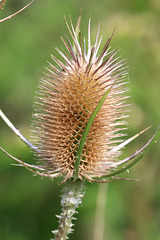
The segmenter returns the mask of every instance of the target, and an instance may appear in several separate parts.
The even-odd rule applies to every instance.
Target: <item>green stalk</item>
[[[76,210],[81,203],[82,201],[82,197],[84,196],[85,190],[85,186],[84,181],[82,181],[78,180],[74,182],[70,181],[67,182],[66,185],[63,190],[61,204],[62,208],[62,212],[60,216],[56,216],[59,218],[59,225],[58,230],[52,231],[55,235],[55,239],[53,240],[64,240],[68,239],[67,235],[73,232],[72,226],[74,225],[71,221],[77,219],[72,216],[76,213]]]
[[[105,212],[106,207],[107,197],[108,187],[108,183],[99,183],[98,190],[97,200],[95,216],[94,229],[93,236],[93,240],[104,240],[107,239],[103,236],[105,236],[106,229],[105,220],[105,216],[106,210]]]

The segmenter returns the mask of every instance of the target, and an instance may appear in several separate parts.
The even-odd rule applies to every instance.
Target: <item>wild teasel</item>
[[[70,26],[66,23],[71,39],[70,41],[65,33],[65,39],[61,38],[66,49],[61,51],[57,48],[58,52],[63,59],[62,61],[51,55],[56,65],[50,63],[44,78],[40,81],[37,99],[35,106],[36,113],[34,115],[33,127],[35,132],[36,142],[35,144],[40,151],[36,154],[40,160],[45,161],[43,165],[49,176],[65,176],[64,181],[70,178],[79,179],[85,178],[91,181],[97,181],[97,178],[106,177],[114,172],[114,170],[122,163],[117,159],[121,153],[121,147],[117,148],[115,144],[121,143],[123,134],[122,131],[126,126],[125,118],[127,117],[127,105],[125,101],[127,97],[125,93],[127,90],[126,86],[127,80],[127,70],[124,65],[124,61],[116,57],[118,50],[111,50],[109,46],[114,32],[108,40],[100,53],[98,53],[102,37],[99,40],[99,34],[100,24],[98,28],[95,41],[93,45],[91,44],[90,29],[90,19],[88,27],[88,43],[86,47],[85,39],[82,45],[81,33],[79,29],[80,18],[75,30],[73,26],[72,21],[70,21]],[[89,128],[84,141],[82,142],[83,135],[93,114],[95,114],[93,121]],[[102,106],[95,112],[99,103]]]
[[[0,109],[0,116],[21,140],[34,151],[39,160],[37,165],[31,165],[20,160],[7,153],[4,149],[0,147],[1,150],[7,155],[18,162],[20,166],[24,166],[32,172],[38,175],[52,178],[60,176],[64,177],[62,183],[69,179],[63,190],[61,203],[62,207],[62,213],[58,216],[59,220],[59,226],[57,230],[52,231],[55,235],[55,240],[65,240],[72,231],[74,216],[78,207],[85,192],[85,181],[80,181],[84,178],[90,181],[105,182],[113,181],[117,179],[124,179],[116,176],[127,170],[137,162],[157,139],[159,135],[160,126],[150,140],[143,147],[127,158],[122,160],[118,160],[122,148],[142,133],[148,128],[121,143],[123,134],[121,132],[125,127],[126,124],[124,120],[127,116],[125,99],[127,71],[122,60],[115,56],[118,51],[116,50],[111,51],[109,45],[113,35],[107,41],[102,51],[98,55],[98,51],[102,37],[99,41],[99,26],[97,33],[95,43],[91,46],[90,35],[90,20],[88,30],[88,46],[86,51],[85,39],[83,47],[79,28],[80,22],[80,17],[75,30],[71,21],[71,27],[66,23],[72,40],[61,38],[68,52],[57,49],[64,61],[62,62],[53,56],[52,57],[57,66],[51,64],[47,71],[45,78],[40,81],[37,100],[35,104],[36,111],[33,122],[35,145],[28,141],[13,125]],[[14,16],[21,11],[31,4],[29,4],[18,12],[0,21],[1,23]],[[100,223],[104,222],[101,218]],[[101,228],[98,227],[98,233]]]
[[[80,21],[79,17],[76,28],[74,29],[71,19],[70,24],[66,23],[71,39],[70,41],[65,33],[65,39],[61,38],[65,48],[61,51],[57,49],[63,61],[61,61],[52,55],[51,56],[56,65],[50,63],[44,78],[40,79],[35,105],[35,112],[33,116],[32,128],[34,133],[34,145],[26,139],[13,125],[0,110],[0,115],[10,127],[29,147],[33,149],[38,161],[38,165],[30,165],[12,156],[0,147],[2,151],[28,169],[36,174],[52,178],[60,176],[64,177],[63,183],[69,178],[74,180],[86,178],[90,181],[105,182],[113,181],[117,179],[124,179],[116,176],[125,171],[136,163],[144,154],[158,137],[159,128],[147,144],[130,156],[122,160],[117,159],[121,153],[122,148],[149,128],[144,130],[122,143],[123,130],[127,127],[125,119],[128,115],[126,99],[127,97],[127,78],[128,74],[124,62],[120,57],[116,57],[118,50],[113,50],[109,47],[114,31],[100,52],[99,50],[102,39],[99,35],[100,23],[98,27],[95,41],[93,45],[91,44],[90,29],[90,19],[88,27],[88,43],[82,43],[81,33],[79,29]]]
[[[71,37],[71,41],[66,37],[65,41],[62,37],[64,45],[68,52],[57,50],[65,62],[60,61],[52,55],[52,59],[56,62],[57,66],[50,64],[45,78],[41,79],[39,86],[37,101],[35,105],[36,112],[34,115],[33,129],[34,127],[35,135],[38,140],[37,146],[40,151],[37,155],[40,159],[45,160],[45,165],[46,169],[52,172],[52,170],[59,175],[63,175],[67,178],[73,177],[78,149],[85,127],[102,96],[110,89],[108,95],[93,122],[86,139],[80,160],[78,177],[82,179],[83,176],[89,179],[96,177],[100,177],[107,174],[115,166],[120,150],[112,151],[119,139],[123,135],[119,131],[121,127],[125,122],[121,120],[126,117],[124,98],[127,98],[123,94],[126,90],[125,85],[125,78],[127,73],[123,67],[123,60],[119,60],[119,57],[115,57],[117,50],[110,50],[109,45],[113,35],[109,38],[102,51],[98,55],[98,50],[100,45],[101,39],[99,41],[99,26],[97,32],[96,41],[92,47],[90,37],[90,22],[89,20],[88,33],[88,48],[86,52],[85,40],[82,47],[81,35],[79,30],[79,42],[76,32],[71,21],[71,29],[66,21],[66,23]],[[73,40],[73,47],[71,42]]]

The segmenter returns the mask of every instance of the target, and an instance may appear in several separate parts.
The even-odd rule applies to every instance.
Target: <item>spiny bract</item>
[[[35,111],[33,123],[34,134],[37,146],[40,151],[37,153],[38,159],[44,161],[43,166],[50,176],[63,176],[67,179],[73,176],[74,168],[79,144],[86,125],[98,103],[108,88],[113,86],[100,110],[94,120],[86,139],[80,161],[79,170],[79,178],[85,177],[91,180],[96,177],[100,177],[110,172],[117,161],[120,151],[112,151],[116,143],[120,142],[120,138],[123,134],[119,132],[124,128],[126,113],[126,106],[124,93],[126,90],[126,72],[123,61],[119,57],[115,57],[117,50],[110,50],[109,46],[113,33],[100,53],[98,53],[102,37],[99,40],[99,25],[97,31],[96,40],[92,46],[90,36],[90,21],[89,19],[88,34],[88,44],[86,44],[84,38],[84,44],[82,44],[81,34],[79,29],[74,29],[72,22],[70,28],[67,22],[66,23],[71,37],[70,41],[66,35],[62,40],[66,50],[61,51],[57,49],[63,60],[62,62],[53,56],[52,57],[56,65],[49,64],[46,75],[39,83],[39,88],[35,105]]]

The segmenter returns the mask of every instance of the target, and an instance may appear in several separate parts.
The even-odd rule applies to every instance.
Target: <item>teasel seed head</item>
[[[88,43],[82,43],[81,33],[78,28],[74,29],[72,22],[70,20],[70,26],[66,23],[70,36],[70,41],[66,34],[62,40],[65,48],[61,51],[57,49],[62,59],[62,61],[51,55],[54,64],[49,63],[45,77],[40,80],[35,105],[35,112],[33,116],[33,127],[35,144],[39,150],[36,154],[39,161],[49,176],[64,176],[65,180],[74,176],[75,167],[79,145],[86,126],[96,107],[107,90],[110,89],[104,102],[97,114],[90,128],[86,138],[78,167],[78,178],[82,179],[83,177],[91,180],[102,177],[110,173],[116,166],[121,150],[114,151],[115,146],[122,141],[123,131],[126,126],[125,118],[127,117],[126,102],[126,93],[127,73],[124,61],[117,57],[117,50],[111,50],[109,46],[114,32],[108,40],[99,54],[99,49],[102,37],[99,40],[99,34],[100,24],[98,28],[95,41],[92,46],[90,36],[90,21],[89,19],[88,34]]]

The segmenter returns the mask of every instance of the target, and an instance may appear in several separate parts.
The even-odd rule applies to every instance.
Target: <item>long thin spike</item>
[[[1,147],[0,146],[0,150],[7,156],[17,162],[19,163],[15,164],[11,164],[13,165],[20,166],[25,166],[23,165],[21,160],[15,157],[10,154],[5,150]],[[36,170],[44,171],[45,169],[41,167],[39,166],[41,165],[33,165],[26,163],[25,164],[25,165],[31,168],[38,169]]]
[[[5,21],[10,19],[18,14],[24,10],[31,5],[34,1],[35,0],[32,0],[32,1],[21,9],[16,12],[13,14],[12,14],[7,17],[0,20],[0,24],[1,23]]]
[[[100,25],[100,20],[99,23],[97,31],[96,38],[94,46],[94,59],[96,56],[98,51],[98,47],[97,47],[99,35]]]
[[[107,59],[99,66],[97,68],[92,74],[92,76],[100,69],[105,66],[108,61],[109,63],[111,58],[112,60],[113,56],[118,52],[115,48],[115,50],[113,50]]]
[[[108,178],[108,177],[112,177],[116,175],[120,174],[127,170],[136,164],[144,155],[149,149],[157,140],[160,134],[160,125],[152,137],[145,145],[133,154],[125,159],[121,161],[116,165],[118,166],[124,164],[130,161],[132,162],[128,163],[128,165],[124,166],[120,169],[113,172],[109,174],[104,175],[103,177]],[[115,165],[117,164],[113,164],[113,167],[117,166]],[[130,160],[134,159],[133,160],[133,161]]]
[[[66,34],[65,35],[67,42],[66,44],[66,42],[61,36],[61,38],[66,48],[71,56],[74,60],[75,62],[76,60],[75,53],[71,44]]]
[[[78,34],[80,30],[79,29],[76,25],[76,27],[77,33],[74,29],[73,24],[71,18],[70,16],[70,22],[73,34],[74,37],[73,42],[73,48],[76,54],[78,52],[80,58],[82,54],[81,53],[81,49],[79,44],[78,39],[79,34]]]
[[[32,149],[37,152],[39,152],[38,148],[35,146],[24,137],[15,127],[11,122],[5,115],[0,108],[0,116],[9,127],[25,144]]]
[[[121,149],[135,139],[145,132],[151,128],[151,126],[148,127],[141,131],[137,134],[128,139],[114,148],[109,152],[115,152]]]
[[[99,34],[101,21],[100,23],[100,20],[99,23],[97,31],[95,44],[94,45],[96,50],[97,47]]]
[[[108,48],[114,34],[115,30],[114,28],[112,35],[111,33],[111,36],[106,43],[103,49],[96,62],[97,65],[98,63],[101,59],[105,53],[107,49]]]
[[[90,56],[91,49],[91,45],[90,32],[91,16],[89,19],[88,30],[88,47],[87,58],[91,57]]]

